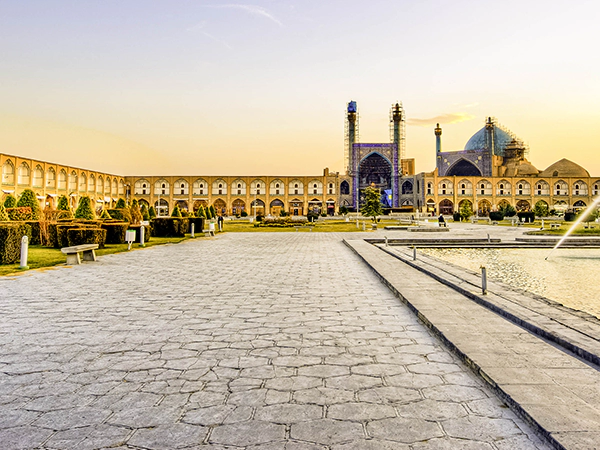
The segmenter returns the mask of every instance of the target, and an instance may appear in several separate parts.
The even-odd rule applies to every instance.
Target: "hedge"
[[[495,221],[501,221],[504,219],[504,215],[503,212],[499,211],[491,211],[489,214],[489,216],[490,220]]]
[[[191,232],[191,224],[194,223],[195,234],[196,233],[200,233],[204,229],[205,219],[200,217],[188,217],[189,227],[189,232]]]
[[[572,222],[576,220],[577,216],[577,214],[573,212],[565,212],[564,217],[564,221],[567,222]]]
[[[525,222],[533,223],[535,219],[535,213],[532,211],[521,211],[516,214],[521,222],[524,221],[521,219],[525,218]]]
[[[117,208],[113,209],[109,209],[107,210],[110,216],[114,219],[121,221],[126,221],[130,223],[132,222],[132,217],[131,212],[129,208]]]
[[[105,243],[106,235],[106,230],[99,228],[84,227],[86,228],[69,228],[66,233],[67,237],[68,246],[72,246],[86,244],[98,244],[99,248],[103,248]]]
[[[33,221],[26,221],[26,224],[30,226],[31,228],[31,236],[29,244],[32,245],[41,245],[41,225],[40,221],[35,221],[31,220]]]
[[[6,211],[11,221],[18,221],[33,220],[31,207],[26,206],[21,207],[7,208],[6,207]]]
[[[56,223],[50,223],[48,226],[48,242],[47,244],[49,247],[60,248],[69,246],[68,241],[67,231],[72,228],[99,228],[98,221],[82,221],[78,222],[68,221],[59,221]]]
[[[153,232],[153,236],[160,237],[184,237],[186,232],[187,232],[189,220],[188,218],[156,218],[151,221]]]
[[[24,235],[31,235],[31,227],[24,223],[12,223],[4,222],[0,224],[0,264],[12,264],[20,262],[20,256],[21,240]]]
[[[128,222],[106,222],[101,225],[102,229],[106,230],[105,244],[121,244],[125,243],[125,235],[128,228],[129,224]]]
[[[137,225],[130,225],[128,229],[128,230],[132,230],[136,232],[135,238],[135,242],[139,242],[139,236],[141,225],[139,224],[135,224]],[[148,242],[150,239],[152,232],[151,226],[145,226],[144,235],[144,242]]]

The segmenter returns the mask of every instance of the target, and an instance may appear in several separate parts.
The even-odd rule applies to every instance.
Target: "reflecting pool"
[[[557,249],[548,260],[544,259],[551,249],[434,249],[422,248],[418,251],[479,273],[480,266],[485,264],[489,278],[501,281],[511,286],[529,291],[546,297],[571,308],[584,311],[600,318],[600,294],[599,290],[600,268],[600,249]]]

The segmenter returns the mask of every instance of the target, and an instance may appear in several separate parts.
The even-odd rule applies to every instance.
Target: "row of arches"
[[[538,180],[533,183],[523,180],[516,182],[514,186],[507,180],[501,180],[496,183],[494,192],[494,187],[490,181],[484,179],[478,181],[473,187],[473,183],[467,179],[464,179],[455,184],[449,179],[443,179],[438,182],[437,191],[438,195],[452,195],[456,192],[459,195],[493,195],[502,196],[521,195],[526,196],[531,195],[580,196],[588,196],[591,190],[591,195],[596,195],[600,194],[600,180],[593,182],[590,187],[587,183],[582,180],[574,181],[570,187],[564,180],[559,180],[550,185],[546,180]],[[427,195],[433,195],[434,187],[432,182],[428,182],[426,189]]]
[[[283,212],[292,215],[304,215],[309,212],[320,214],[326,213],[332,216],[335,212],[335,200],[331,199],[324,201],[314,198],[306,203],[299,198],[295,198],[285,203],[283,199],[277,198],[272,200],[267,204],[262,199],[257,199],[247,202],[239,198],[234,200],[228,204],[224,198],[218,198],[212,203],[217,213],[228,216],[229,215],[239,216],[245,213],[249,215],[268,215],[279,216]],[[208,206],[207,200],[198,200],[191,202],[184,200],[176,200],[171,203],[166,198],[160,198],[155,201],[153,205],[160,216],[169,215],[173,207],[177,204],[180,209],[196,212],[202,206]],[[148,201],[144,199],[139,199],[139,204],[145,204],[149,207],[150,205]]]
[[[271,181],[268,185],[264,180],[258,179],[253,180],[249,185],[244,179],[238,179],[228,184],[224,179],[218,179],[209,184],[205,179],[200,178],[191,183],[192,195],[228,195],[264,195],[268,193],[272,195],[285,195],[287,187],[287,195],[304,195],[305,191],[308,195],[322,195],[325,189],[327,194],[335,194],[336,188],[334,183],[328,183],[324,186],[323,182],[316,179],[306,183],[297,179],[286,183],[278,179]],[[182,178],[171,184],[165,179],[159,179],[152,184],[146,179],[139,179],[134,184],[134,195],[172,195],[190,195],[190,184],[187,179]]]
[[[2,184],[13,186],[16,184],[22,186],[31,186],[35,188],[41,188],[65,190],[73,192],[85,192],[118,195],[124,195],[125,191],[125,186],[122,180],[116,178],[106,177],[92,173],[88,175],[84,172],[77,173],[74,169],[68,173],[66,169],[62,169],[57,172],[52,166],[46,172],[39,163],[32,170],[26,162],[21,163],[16,170],[11,160],[6,160],[2,167]]]
[[[495,208],[488,200],[484,199],[477,202],[477,209],[473,209],[473,202],[467,199],[462,200],[458,203],[458,207],[455,211],[455,203],[448,199],[445,199],[439,202],[437,211],[435,201],[429,198],[426,202],[427,211],[446,215],[450,215],[459,210],[466,202],[478,216],[487,216],[490,211],[503,209],[508,206],[513,206],[518,211],[529,211],[533,209],[533,205],[527,200],[519,200],[513,205],[506,200],[501,200]],[[540,203],[550,210],[565,211],[569,209],[569,204],[565,201],[557,201],[550,205],[542,199],[535,203]],[[576,211],[586,208],[587,206],[586,202],[580,200],[573,203],[572,208]]]

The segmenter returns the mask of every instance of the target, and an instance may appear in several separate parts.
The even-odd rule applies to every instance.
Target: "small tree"
[[[22,193],[16,205],[18,207],[31,207],[31,220],[39,220],[41,215],[41,210],[35,193],[30,189],[25,189]]]
[[[202,218],[206,218],[206,213],[204,207],[201,205],[200,205],[197,212],[197,217]]]
[[[150,219],[152,219],[156,218],[157,215],[155,210],[154,206],[150,206],[150,208],[148,210],[148,215]]]
[[[365,201],[363,205],[360,210],[361,214],[366,217],[371,217],[373,222],[376,222],[377,216],[383,213],[382,206],[380,198],[381,196],[379,189],[372,184],[364,190]]]
[[[103,209],[101,214],[100,217],[102,219],[112,219],[112,218],[106,209]]]
[[[143,220],[146,221],[150,220],[148,208],[145,203],[142,203],[142,205],[140,209],[140,211],[142,215]]]
[[[91,206],[91,202],[89,196],[84,196],[80,198],[78,206],[75,212],[75,218],[91,220],[95,219],[95,214]]]
[[[348,208],[344,205],[339,208],[339,214],[343,215],[344,216],[348,214]]]
[[[66,195],[61,195],[58,200],[57,205],[57,210],[65,211],[69,211],[70,209],[69,205],[69,201]]]
[[[209,205],[211,206],[209,208],[211,217],[209,218],[213,219],[217,217],[216,211],[213,205]]]
[[[512,217],[516,215],[516,211],[514,207],[511,205],[507,203],[507,204],[502,205],[499,209],[505,217]]]
[[[126,208],[126,204],[124,199],[123,198],[119,198],[115,206],[115,209],[124,208]]]
[[[6,196],[4,202],[4,207],[7,208],[12,208],[16,207],[17,201],[15,197],[13,195],[9,194],[7,195]]]
[[[470,201],[466,200],[461,203],[459,212],[460,216],[463,220],[468,220],[473,214],[472,205]]]
[[[10,220],[7,212],[3,204],[0,203],[0,221],[8,221]]]
[[[182,215],[178,204],[176,204],[172,212],[171,217],[182,217]]]
[[[535,216],[540,217],[546,217],[548,216],[550,212],[548,206],[544,201],[540,200],[535,204],[533,212],[534,212]]]
[[[139,224],[143,218],[142,214],[140,210],[138,201],[134,198],[131,203],[131,205],[129,208],[131,213],[132,219],[132,224]]]

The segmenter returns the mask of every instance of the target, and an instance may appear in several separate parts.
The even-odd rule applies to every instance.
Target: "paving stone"
[[[311,420],[320,419],[323,415],[323,408],[319,406],[313,405],[287,404],[281,404],[256,408],[254,416],[256,420],[262,421],[266,421],[274,423],[287,424]]]
[[[241,446],[247,446],[257,444],[266,443],[283,439],[285,435],[285,426],[266,422],[252,421],[231,425],[222,425],[215,428],[210,437],[211,443]]]
[[[367,426],[367,431],[369,435],[375,438],[394,441],[409,444],[432,439],[445,435],[437,423],[420,419],[396,418],[387,419],[372,421]]]
[[[372,420],[395,417],[396,413],[395,409],[391,406],[387,405],[383,405],[363,403],[344,403],[332,405],[327,409],[327,417],[333,419],[341,420],[358,421],[366,422]]]
[[[82,407],[62,410],[52,411],[45,413],[32,423],[38,427],[56,430],[66,430],[72,428],[97,425],[103,422],[110,416],[111,412],[105,409],[101,409]]]
[[[167,449],[184,448],[195,444],[199,444],[204,440],[209,430],[201,426],[190,425],[186,424],[176,423],[157,427],[150,429],[141,429],[136,431],[128,441],[128,445],[137,446],[145,448],[158,450]]]
[[[42,447],[42,443],[48,439],[52,434],[51,430],[39,428],[31,426],[21,426],[17,427],[5,428],[0,429],[0,443],[3,448],[14,450],[37,448]]]
[[[365,436],[361,425],[356,423],[326,419],[312,421],[299,423],[291,425],[290,435],[292,438],[320,444],[327,445],[351,441]]]

